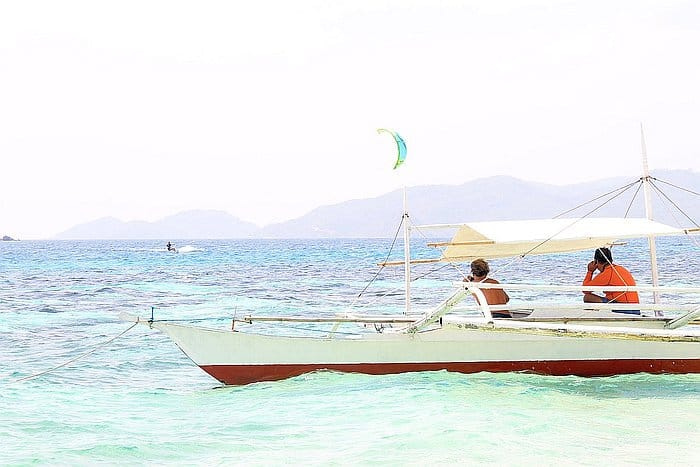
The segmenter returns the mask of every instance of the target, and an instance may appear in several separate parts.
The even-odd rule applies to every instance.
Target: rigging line
[[[604,257],[608,263],[604,268],[610,267],[612,270],[625,286],[630,286],[625,281],[621,274],[617,270],[614,266],[614,264],[611,258],[604,254],[603,250],[599,250]],[[623,291],[619,291],[614,297],[611,301],[614,301],[628,292]]]
[[[402,226],[405,220],[403,214],[401,220],[399,224],[393,240],[386,258],[385,259],[379,269],[374,276],[366,285],[351,304],[350,307],[351,309],[354,304],[362,295],[372,283],[373,283],[384,268],[384,265],[388,260],[390,256],[397,239]]]
[[[404,290],[403,286],[399,286],[392,289],[386,291],[382,294],[375,297],[373,302],[369,302],[361,305],[362,308],[366,308],[375,303],[379,302],[379,300],[393,294],[398,294]],[[348,307],[348,309],[352,308],[355,304],[356,300]],[[416,279],[411,279],[414,280]]]
[[[421,278],[425,277],[429,274],[431,274],[451,265],[464,280],[467,276],[455,263],[450,261],[445,265],[439,267],[417,278]],[[423,231],[419,228],[415,228],[418,232],[423,238],[425,240],[427,240],[427,237]],[[439,251],[444,258],[444,251],[448,247],[438,247]]]
[[[551,236],[541,242],[520,256],[524,258],[527,255],[549,241],[557,235],[574,225],[581,220],[589,216],[596,211],[601,208],[605,205],[621,195],[630,188],[634,184],[630,184],[625,187],[625,190],[618,193],[588,212],[580,218],[576,219],[571,223],[560,230]]]
[[[13,381],[8,384],[13,384],[32,379],[54,371],[77,361],[93,353],[103,347],[104,347],[125,334],[140,323],[137,321],[130,326],[119,334],[108,340],[98,345],[91,350],[83,354],[73,358],[64,363],[39,373],[24,377]]]
[[[661,190],[659,189],[653,181],[649,181],[650,185],[661,195],[667,200],[682,214],[692,223],[697,227],[700,227],[700,225],[696,222],[687,214],[672,200]]]
[[[435,268],[423,274],[411,279],[412,281],[416,281],[436,272],[437,272],[451,265],[455,266],[453,264],[449,262],[441,266]],[[461,271],[457,270],[461,273]]]
[[[455,270],[462,278],[462,279],[466,279],[468,275],[459,267],[457,263],[452,261],[448,261],[445,265],[441,266],[429,271],[422,275],[417,277],[416,280],[425,277],[430,274],[437,272],[448,266],[452,266]],[[427,239],[427,237],[423,231],[419,228],[415,228],[424,239]],[[512,262],[523,259],[519,257],[515,257],[505,266],[509,266]],[[448,247],[438,247],[439,251],[441,252],[444,258],[444,251]]]
[[[678,189],[682,190],[695,195],[700,196],[700,193],[695,192],[691,190],[675,185],[671,183],[654,177],[649,177],[652,179],[666,184]]]
[[[664,198],[658,197],[662,203],[660,204],[665,208],[667,213],[672,217],[674,221],[676,226],[681,226],[681,224],[675,213],[669,208],[668,203],[664,202]],[[700,241],[697,240],[696,236],[691,235],[687,235],[687,237],[696,247],[700,248]],[[659,189],[653,185],[654,191]]]
[[[464,277],[464,273],[452,263],[448,263],[415,278],[411,278],[411,282],[421,279],[450,265],[456,268],[459,273]],[[356,298],[348,308],[352,308],[360,297],[367,289],[376,278],[383,268],[383,266],[370,282]],[[375,302],[384,297],[402,290],[401,286],[387,291],[383,294],[375,298]],[[400,223],[391,246],[390,251],[384,262],[387,262],[400,231],[404,219],[402,216],[402,223]],[[425,240],[427,237],[422,230],[414,226],[414,228]],[[410,218],[407,222],[412,222]],[[365,306],[368,306],[372,303],[369,303]]]
[[[642,177],[622,187],[613,190],[588,201],[555,216],[552,218],[555,219],[561,217],[582,207],[593,202],[598,200],[615,192],[620,190],[625,191],[631,186],[637,183],[641,183]]]
[[[627,217],[632,206],[638,194],[642,187],[642,183],[638,183],[637,189],[631,199],[627,209],[625,213],[624,218],[628,218]]]

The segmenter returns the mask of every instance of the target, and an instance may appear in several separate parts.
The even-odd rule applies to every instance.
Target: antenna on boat
[[[409,217],[407,205],[407,190],[404,184],[403,191],[403,217],[402,217],[404,236],[404,262],[405,284],[405,309],[404,314],[408,314],[410,311],[410,283],[411,279],[410,256],[410,232]]]
[[[403,213],[402,220],[404,235],[404,260],[405,282],[405,309],[404,314],[408,314],[410,310],[410,283],[411,279],[410,262],[410,235],[409,216],[407,206],[407,200],[406,187],[404,182],[403,187]],[[396,144],[397,152],[397,158],[393,169],[395,170],[402,165],[406,158],[407,148],[405,142],[397,132],[387,129],[381,128],[376,131],[380,133],[384,132],[390,134],[393,138]]]
[[[643,124],[640,122],[642,156],[643,174],[642,181],[644,190],[645,208],[646,218],[653,221],[653,213],[651,200],[650,179],[646,146],[643,128]],[[652,278],[652,284],[655,288],[659,286],[659,282],[655,239],[653,235],[649,235],[648,238],[650,254]],[[654,303],[656,304],[660,303],[660,293],[656,289],[653,293]],[[654,314],[660,315],[659,311]]]

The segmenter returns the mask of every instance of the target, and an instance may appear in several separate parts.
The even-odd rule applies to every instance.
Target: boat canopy
[[[687,234],[692,230],[677,228],[643,218],[563,218],[555,219],[482,222],[458,224],[426,225],[417,227],[424,230],[450,228],[457,230],[450,242],[429,243],[430,246],[443,248],[441,262],[469,261],[479,258],[494,258],[579,251],[612,245],[616,240],[654,236],[665,236]]]

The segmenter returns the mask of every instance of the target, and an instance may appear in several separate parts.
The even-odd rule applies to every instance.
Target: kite
[[[397,168],[405,161],[407,150],[406,145],[404,141],[399,134],[394,131],[386,129],[381,128],[376,130],[379,133],[384,132],[388,133],[392,135],[396,143],[397,147],[397,159],[393,169]]]

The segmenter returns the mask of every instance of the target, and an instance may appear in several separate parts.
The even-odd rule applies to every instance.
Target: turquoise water
[[[149,241],[54,242],[48,241],[0,242],[0,464],[5,465],[138,465],[321,464],[430,465],[441,464],[650,465],[697,464],[700,457],[700,375],[633,375],[608,378],[548,377],[523,374],[460,374],[433,372],[380,376],[319,372],[282,381],[224,388],[192,364],[166,336],[139,325],[107,345],[101,345],[130,327],[118,319],[119,312],[148,315],[152,306],[158,319],[213,319],[203,324],[229,328],[231,317],[254,313],[332,314],[346,310],[377,270],[374,264],[385,259],[390,240],[275,241],[271,240],[235,241],[177,241],[196,248],[187,254],[167,254],[162,243]],[[494,261],[492,265],[498,279],[543,277],[543,283],[556,276],[578,283],[590,253],[517,261]],[[700,259],[696,245],[660,241],[660,268],[663,282],[681,285],[697,281]],[[401,311],[402,268],[383,273],[358,302],[357,311]],[[415,283],[416,307],[427,306],[450,291],[449,282],[461,278],[455,269],[443,268]],[[630,268],[640,283],[650,283],[642,242],[615,249],[616,260]],[[19,381],[93,351],[84,358],[36,378]],[[415,244],[416,256],[429,257],[435,253]],[[416,271],[417,276],[429,273],[430,266]]]

